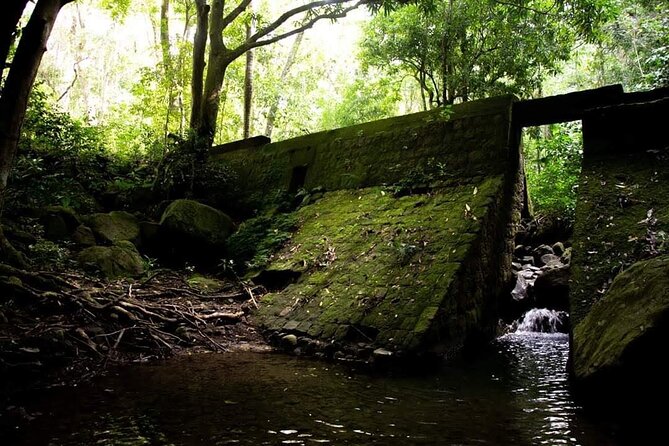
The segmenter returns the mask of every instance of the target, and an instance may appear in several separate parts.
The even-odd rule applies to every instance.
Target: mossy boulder
[[[40,219],[41,224],[44,226],[45,233],[45,237],[50,240],[63,240],[69,237],[81,223],[79,218],[73,210],[69,208],[61,206],[50,206],[45,209]]]
[[[96,240],[95,236],[93,232],[89,227],[82,224],[77,227],[71,237],[72,241],[73,241],[79,245],[87,247],[96,245]]]
[[[173,255],[177,257],[195,258],[199,260],[204,260],[222,249],[226,240],[232,231],[233,225],[231,219],[224,213],[216,209],[192,200],[179,199],[173,202],[167,207],[163,214],[160,222],[161,232],[169,243]]]
[[[189,286],[201,292],[219,292],[225,288],[225,283],[217,279],[211,277],[207,277],[199,274],[195,274],[187,279],[187,282]]]
[[[84,267],[98,272],[107,278],[130,277],[135,277],[144,273],[144,266],[142,258],[134,245],[128,241],[120,241],[111,246],[95,246],[87,248],[80,252],[78,259],[79,263]]]
[[[575,377],[581,381],[595,379],[597,384],[619,380],[627,386],[639,384],[629,381],[629,377],[642,377],[645,382],[658,371],[658,360],[665,350],[669,332],[669,254],[637,263],[616,277],[606,295],[594,305],[586,317],[575,328],[573,334],[573,366]]]
[[[98,240],[103,243],[108,244],[113,244],[120,241],[130,241],[138,245],[140,238],[140,228],[139,223],[136,217],[128,212],[120,211],[114,211],[109,213],[100,213],[92,214],[84,218],[85,223],[90,227]]]

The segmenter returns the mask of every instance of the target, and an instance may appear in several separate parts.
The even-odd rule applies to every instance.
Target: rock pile
[[[514,305],[520,314],[532,308],[545,308],[562,311],[568,311],[568,300],[571,252],[571,248],[566,248],[562,242],[558,242],[551,245],[543,244],[535,247],[524,245],[516,245],[514,252],[514,259],[512,266],[516,275],[516,284],[511,293]]]
[[[159,223],[144,221],[141,215],[120,211],[79,216],[73,210],[63,207],[50,207],[43,210],[40,221],[44,229],[45,237],[52,241],[69,242],[79,251],[77,259],[82,266],[98,273],[107,278],[130,277],[137,277],[145,273],[145,262],[140,254],[149,254],[169,262],[176,261],[220,259],[225,242],[233,228],[231,219],[221,211],[192,200],[177,200],[168,205],[161,218]]]

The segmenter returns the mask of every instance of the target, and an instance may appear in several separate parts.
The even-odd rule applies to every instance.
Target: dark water
[[[195,445],[260,444],[407,445],[608,445],[616,443],[604,427],[588,421],[570,396],[565,369],[568,349],[566,335],[516,334],[497,340],[492,351],[473,361],[452,364],[428,375],[380,376],[358,373],[347,367],[280,355],[243,353],[219,355],[200,355],[173,360],[163,364],[128,367],[85,388],[53,391],[25,406],[29,413],[41,413],[27,428],[5,434],[0,444],[37,445]]]

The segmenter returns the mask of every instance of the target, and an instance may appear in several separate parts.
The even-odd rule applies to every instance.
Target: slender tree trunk
[[[205,79],[201,115],[201,121],[198,130],[198,135],[205,140],[208,146],[212,145],[216,128],[216,121],[218,116],[219,102],[223,82],[227,68],[232,61],[228,50],[223,41],[223,32],[224,28],[223,17],[223,0],[213,0],[211,7],[211,16],[209,30],[210,51],[209,52],[209,62]]]
[[[165,82],[167,87],[166,108],[166,112],[163,135],[165,146],[167,146],[167,140],[169,132],[170,120],[172,113],[178,110],[174,103],[174,95],[176,88],[176,80],[174,76],[173,63],[171,53],[171,45],[169,33],[169,12],[170,0],[162,0],[161,4],[160,19],[160,41],[163,64],[163,82]]]
[[[46,50],[46,45],[58,14],[63,6],[73,0],[39,0],[22,35],[8,74],[5,86],[0,97],[0,214],[4,206],[4,202],[8,180],[17,150],[21,129],[24,119],[30,93],[43,55]],[[4,233],[0,230],[0,257],[19,264],[23,263],[21,257],[11,246],[4,237]]]
[[[17,27],[28,0],[4,0],[3,5],[3,12],[0,16],[0,80],[6,67],[9,51],[14,40]]]
[[[253,49],[246,52],[245,80],[244,83],[244,101],[243,132],[243,138],[249,138],[251,131],[251,120],[253,96],[253,75],[254,53]],[[252,16],[246,27],[246,38],[248,41],[255,32],[254,20],[255,20]],[[253,14],[253,1],[249,5],[251,14]]]
[[[170,70],[171,62],[170,48],[171,46],[169,34],[169,12],[170,0],[162,0],[160,14],[160,40],[164,70],[165,74],[168,74]]]
[[[207,39],[207,34],[209,23],[209,11],[210,7],[207,5],[205,0],[195,0],[196,4],[196,15],[197,19],[196,32],[194,38],[193,61],[191,87],[192,99],[190,123],[191,130],[198,130],[201,125],[201,117],[203,98],[203,85],[205,66],[205,54]]]
[[[296,59],[301,43],[303,39],[304,33],[299,33],[294,41],[281,73],[279,82],[279,86],[283,85]],[[271,138],[278,109],[279,104],[282,98],[281,92],[279,92],[274,99],[269,111],[265,131],[265,136]]]

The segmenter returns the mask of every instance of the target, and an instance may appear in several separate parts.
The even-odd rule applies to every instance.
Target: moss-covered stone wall
[[[265,273],[299,278],[293,283],[264,297],[256,316],[260,325],[292,345],[309,348],[311,340],[326,346],[335,345],[364,356],[383,348],[382,353],[454,352],[473,339],[492,337],[497,321],[497,298],[511,274],[510,263],[514,231],[522,195],[517,136],[510,121],[513,98],[507,96],[455,106],[447,113],[439,111],[426,112],[310,135],[253,149],[239,150],[216,155],[236,167],[248,193],[270,195],[277,189],[324,188],[318,200],[296,210],[298,227],[291,239],[275,257]]]
[[[417,172],[429,164],[437,162],[450,177],[455,178],[470,177],[505,171],[505,162],[510,156],[508,142],[510,129],[509,122],[513,97],[503,96],[459,105],[447,110],[436,110],[381,120],[345,128],[321,132],[266,145],[258,148],[243,149],[213,154],[213,158],[230,163],[240,174],[241,190],[254,194],[266,196],[278,188],[288,190],[302,169],[303,180],[292,186],[308,190],[320,186],[328,190],[350,189],[396,183],[406,178],[410,171]]]
[[[584,158],[577,202],[570,298],[572,323],[575,327],[585,318],[593,304],[602,298],[616,275],[638,261],[666,252],[669,247],[669,139],[666,127],[669,110],[669,98],[645,103],[629,104],[595,109],[586,113],[583,120]],[[574,339],[575,344],[584,340]]]

